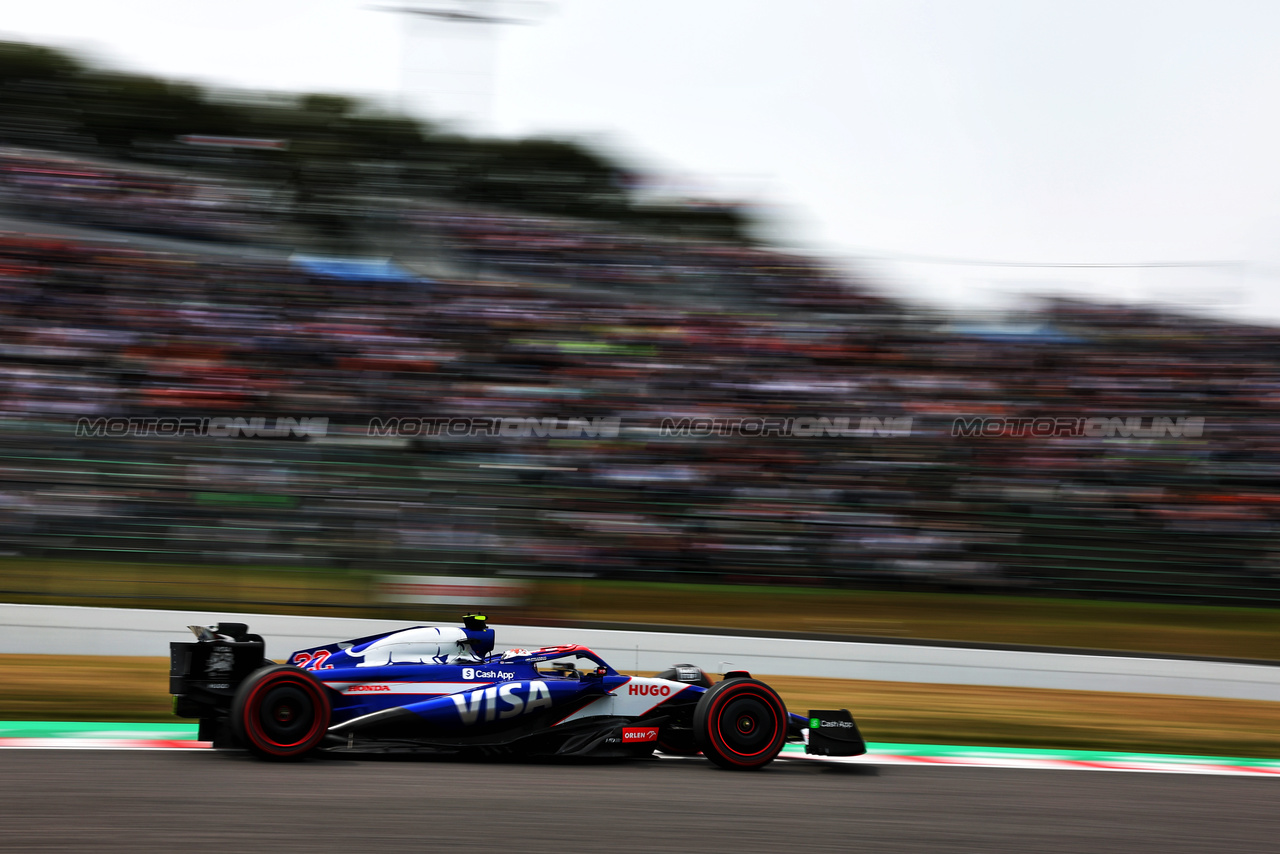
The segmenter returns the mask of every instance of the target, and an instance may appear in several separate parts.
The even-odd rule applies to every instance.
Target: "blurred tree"
[[[346,232],[342,199],[345,195],[431,196],[463,203],[624,222],[635,228],[744,241],[748,224],[742,211],[691,208],[655,209],[635,206],[627,189],[626,170],[600,153],[572,141],[545,139],[480,139],[441,134],[432,124],[382,112],[348,96],[314,93],[295,96],[228,97],[192,85],[148,76],[96,69],[63,52],[42,46],[0,42],[0,142],[234,173],[246,179],[273,182],[291,192],[299,221],[333,236]],[[224,150],[215,157],[176,142],[187,134],[281,139],[288,142],[284,150]]]
[[[0,85],[19,80],[68,80],[84,72],[84,66],[76,59],[60,51],[45,47],[20,43],[0,42]]]

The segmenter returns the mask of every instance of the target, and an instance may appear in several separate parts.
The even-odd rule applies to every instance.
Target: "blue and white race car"
[[[699,667],[680,664],[652,678],[622,675],[591,650],[578,644],[494,654],[494,633],[482,615],[467,615],[463,628],[420,626],[298,651],[283,665],[264,660],[264,641],[239,622],[192,628],[197,641],[171,644],[170,688],[177,716],[200,719],[199,737],[219,748],[244,748],[267,760],[292,760],[317,752],[430,752],[492,756],[636,758],[662,753],[702,755],[726,769],[757,769],[773,761],[787,741],[805,742],[807,754],[845,756],[865,754],[864,740],[848,711],[811,710],[807,717],[790,714],[773,688],[741,671],[729,673],[717,684]]]

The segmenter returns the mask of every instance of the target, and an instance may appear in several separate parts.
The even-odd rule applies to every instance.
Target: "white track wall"
[[[868,680],[1148,693],[1280,701],[1280,667],[1215,662],[868,643],[495,625],[499,650],[515,647],[533,648],[574,642],[590,647],[621,671],[658,671],[676,663],[692,663],[716,674],[732,668],[762,675],[776,674]],[[177,611],[109,609],[0,604],[0,653],[141,656],[168,656],[168,642],[192,640],[188,625],[212,625],[218,622],[243,622],[267,640],[267,657],[281,662],[294,650],[411,626],[401,621]]]

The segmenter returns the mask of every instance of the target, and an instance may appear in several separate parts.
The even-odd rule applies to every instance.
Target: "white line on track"
[[[1184,774],[1223,776],[1246,776],[1280,778],[1280,770],[1247,766],[1237,766],[1210,764],[1125,761],[1113,761],[1105,762],[1011,757],[1007,758],[969,758],[908,756],[885,754],[873,754],[856,757],[824,757],[789,753],[779,756],[777,762],[814,762],[869,766],[913,766],[986,768],[1035,770],[1104,771],[1116,772]],[[697,759],[698,757],[671,756],[659,754],[662,759]]]
[[[874,767],[886,765],[1041,770],[1095,771],[1265,777],[1280,778],[1280,769],[1188,762],[1099,761],[1017,757],[1000,758],[990,757],[963,758],[873,754],[856,757],[821,757],[789,752],[779,757],[777,762],[833,763]],[[0,738],[0,749],[160,751],[165,750],[210,750],[210,743],[186,740],[61,738]],[[698,756],[677,756],[659,753],[657,757],[665,761],[704,761]]]

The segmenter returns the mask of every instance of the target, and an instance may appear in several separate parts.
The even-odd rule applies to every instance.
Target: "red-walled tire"
[[[704,693],[695,710],[693,719],[695,736],[702,751],[712,762],[724,768],[736,770],[755,770],[771,762],[781,750],[786,740],[788,719],[785,706],[776,692],[763,682],[748,678],[738,678],[720,682]]]
[[[327,691],[310,673],[290,665],[273,665],[256,670],[238,688],[232,704],[230,723],[236,740],[259,757],[272,760],[292,760],[301,758],[314,749],[324,737],[330,722],[331,706]]]

